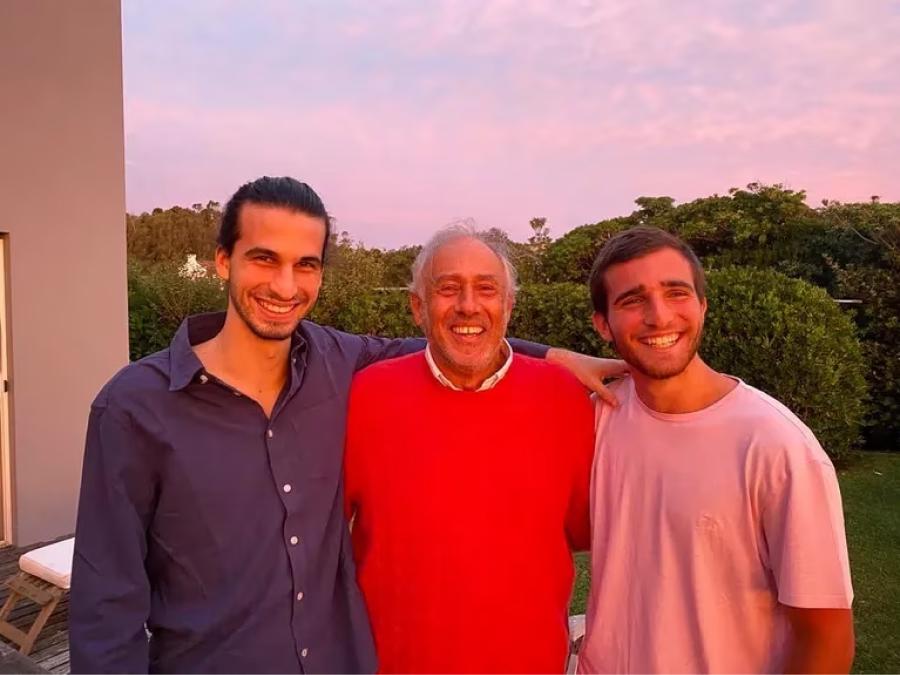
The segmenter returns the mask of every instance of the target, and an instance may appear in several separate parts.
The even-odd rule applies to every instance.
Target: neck
[[[636,371],[632,373],[636,391],[642,402],[652,410],[663,413],[676,414],[695,412],[708,407],[723,397],[736,386],[735,380],[712,369],[696,354],[687,367],[678,375],[665,379],[655,379]]]
[[[206,368],[224,380],[240,386],[248,392],[280,391],[286,381],[288,373],[288,360],[291,343],[290,337],[283,340],[264,340],[254,334],[236,312],[228,310],[223,328],[214,338],[196,347],[195,351]]]
[[[442,363],[443,359],[432,350],[432,357],[441,372],[454,386],[466,391],[474,391],[480,388],[484,382],[501,368],[509,356],[505,341],[501,343],[494,357],[486,367],[471,371],[460,368],[451,363]]]

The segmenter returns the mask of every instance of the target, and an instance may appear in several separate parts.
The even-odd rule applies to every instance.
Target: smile
[[[286,305],[277,304],[270,301],[263,300],[259,298],[255,298],[256,302],[265,310],[273,314],[286,315],[292,312],[297,307],[297,303],[293,303]]]
[[[478,326],[453,326],[451,329],[452,332],[459,335],[479,335],[485,332],[485,328]]]
[[[671,347],[679,341],[681,334],[677,333],[641,338],[638,341],[655,349],[666,349]]]

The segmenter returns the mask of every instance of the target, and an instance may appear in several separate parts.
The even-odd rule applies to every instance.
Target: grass
[[[850,468],[839,472],[855,596],[854,611],[857,645],[853,673],[900,673],[900,453],[881,453],[867,452],[860,455]],[[577,574],[570,613],[583,613],[589,584],[588,557],[583,554],[576,556]]]

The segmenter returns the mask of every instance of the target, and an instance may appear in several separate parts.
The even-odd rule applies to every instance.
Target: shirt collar
[[[478,392],[489,390],[496,386],[505,376],[509,370],[511,366],[513,358],[513,352],[508,342],[504,337],[503,344],[506,350],[507,357],[502,366],[493,374],[483,381],[479,388],[473,391]],[[425,352],[425,359],[433,375],[441,385],[454,391],[465,391],[452,383],[441,371],[435,362],[429,345],[426,345]]]
[[[185,318],[178,329],[170,345],[169,351],[170,355],[169,390],[174,391],[183,389],[194,380],[198,373],[203,370],[203,366],[193,349],[193,346],[211,339],[221,331],[225,322],[226,312],[217,312],[196,315]],[[305,365],[305,356],[300,360],[298,352],[305,352],[306,342],[298,327],[292,336],[291,359],[294,370]]]

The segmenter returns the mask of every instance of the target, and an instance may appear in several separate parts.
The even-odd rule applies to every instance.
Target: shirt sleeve
[[[853,598],[840,492],[834,468],[819,448],[817,452],[785,453],[784,465],[778,468],[777,475],[771,482],[771,492],[763,508],[763,526],[769,562],[777,588],[779,603],[800,608],[850,608]]]
[[[148,640],[145,628],[150,606],[150,585],[145,568],[148,529],[155,496],[155,480],[153,468],[147,460],[147,451],[126,412],[96,405],[90,412],[76,529],[69,616],[71,665],[73,673],[147,673],[149,668]]]
[[[378,361],[402,356],[423,350],[427,343],[425,338],[387,338],[371,336],[356,336],[363,342],[355,370],[360,370]],[[545,358],[549,348],[548,346],[514,338],[508,340],[513,352],[536,358]]]

